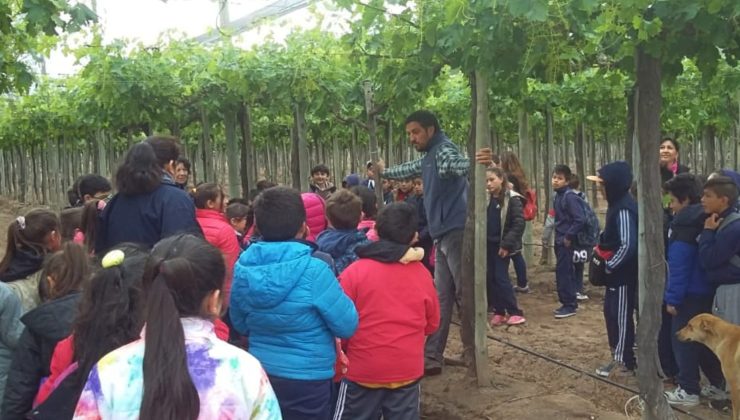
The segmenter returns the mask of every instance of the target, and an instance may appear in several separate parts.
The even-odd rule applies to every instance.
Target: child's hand
[[[502,258],[505,258],[509,256],[509,251],[503,248],[500,248],[498,252],[498,256]]]
[[[666,308],[666,312],[673,316],[677,316],[678,312],[676,307],[672,305],[667,305]]]
[[[572,241],[564,237],[563,244],[566,248],[570,248],[572,244]]]
[[[711,215],[705,220],[704,228],[710,230],[715,230],[719,227],[723,220],[724,219],[720,219],[718,214],[715,213]]]

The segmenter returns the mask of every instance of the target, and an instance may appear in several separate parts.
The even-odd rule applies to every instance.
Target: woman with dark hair
[[[153,137],[135,145],[128,151],[123,164],[116,171],[115,181],[118,192],[109,202],[101,215],[95,240],[95,251],[99,254],[123,242],[138,243],[150,248],[162,238],[178,233],[194,233],[200,236],[201,232],[195,218],[195,207],[192,200],[186,192],[176,186],[173,180],[174,162],[178,158],[179,149],[175,140],[167,137]]]
[[[679,163],[679,159],[680,145],[677,140],[670,137],[666,137],[661,141],[660,148],[660,156],[661,184],[662,185],[677,174],[683,173],[687,173],[691,170],[686,166]]]
[[[266,375],[258,361],[247,353],[217,338],[213,322],[221,314],[221,292],[225,270],[223,257],[217,249],[194,235],[178,235],[163,240],[155,245],[144,269],[143,287],[146,298],[144,317],[145,326],[140,338],[104,356],[91,370],[76,407],[75,418],[114,419],[121,418],[203,420],[228,418],[241,419],[281,419],[279,407]]]
[[[500,157],[500,166],[507,175],[507,180],[512,186],[512,190],[517,193],[516,198],[520,200],[523,208],[526,206],[528,200],[536,200],[536,195],[532,193],[521,164],[516,154],[510,151],[504,151]],[[518,249],[511,252],[511,260],[514,266],[517,279],[517,285],[513,287],[515,291],[522,293],[530,293],[527,272],[527,264],[524,258],[522,250]]]

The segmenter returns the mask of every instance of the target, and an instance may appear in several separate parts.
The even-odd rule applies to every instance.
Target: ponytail
[[[20,216],[11,222],[8,227],[7,234],[6,252],[3,258],[0,262],[0,275],[6,272],[18,251],[21,250],[32,253],[38,256],[43,256],[48,252],[46,242],[47,235],[53,231],[60,231],[59,220],[56,214],[48,210],[42,209],[33,209],[24,216]]]
[[[189,374],[184,333],[174,295],[168,284],[168,269],[173,270],[172,265],[189,265],[189,262],[180,260],[160,261],[156,270],[157,272],[147,289],[147,304],[145,312],[146,328],[143,373],[144,393],[139,414],[141,419],[181,419],[186,420],[197,419],[200,411],[200,402],[197,390]]]
[[[203,311],[203,302],[211,293],[222,289],[225,272],[224,260],[220,251],[200,238],[187,234],[166,238],[155,245],[148,261],[143,279],[143,285],[147,299],[145,314],[146,329],[143,374],[144,392],[139,417],[144,420],[157,419],[197,419],[200,411],[200,402],[197,390],[189,373],[184,331],[180,319],[184,317],[209,317]]]
[[[84,245],[89,253],[94,253],[95,247],[95,242],[97,226],[99,215],[105,207],[107,201],[94,199],[86,203],[83,209],[81,220],[81,230],[84,234]]]

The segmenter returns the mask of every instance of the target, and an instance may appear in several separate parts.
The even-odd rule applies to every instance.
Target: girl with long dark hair
[[[281,419],[280,410],[266,375],[257,360],[247,353],[217,338],[213,322],[221,313],[221,293],[225,271],[223,256],[217,249],[194,235],[177,235],[163,240],[155,245],[145,267],[143,285],[146,301],[144,313],[145,326],[140,338],[104,356],[92,369],[76,407],[75,419],[116,419],[121,418],[203,420],[228,418],[249,419]]]

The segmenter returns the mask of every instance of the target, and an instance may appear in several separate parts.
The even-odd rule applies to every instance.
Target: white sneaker
[[[725,400],[729,399],[729,394],[724,390],[713,385],[709,384],[710,385],[703,386],[700,393],[701,397],[703,397],[712,400]]]
[[[576,299],[579,301],[584,301],[589,299],[589,296],[583,293],[577,293],[576,295]]]
[[[695,395],[689,394],[679,386],[672,391],[665,391],[664,394],[667,400],[670,405],[693,406],[699,405],[699,395]]]

